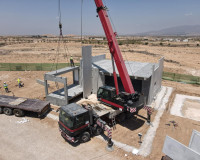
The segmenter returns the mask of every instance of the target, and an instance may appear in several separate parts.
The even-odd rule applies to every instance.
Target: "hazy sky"
[[[180,25],[200,25],[200,0],[104,0],[108,8],[109,8],[112,19],[119,34],[131,34],[153,30],[157,30]],[[58,0],[0,0],[0,35],[27,35],[50,34],[59,34],[58,25]],[[61,0],[62,19],[63,27],[63,34],[80,34],[80,28],[81,0]],[[83,34],[89,34],[102,35],[104,34],[99,20],[96,16],[96,8],[94,0],[84,0],[83,9]]]

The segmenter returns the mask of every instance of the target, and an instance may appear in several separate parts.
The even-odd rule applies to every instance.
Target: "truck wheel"
[[[3,112],[3,108],[1,106],[0,108],[0,114],[4,113]]]
[[[101,127],[97,127],[95,131],[94,132],[95,136],[97,136],[103,133],[103,129]]]
[[[88,132],[84,132],[81,137],[80,141],[85,143],[86,141],[87,143],[90,139],[90,134]]]
[[[12,113],[12,109],[8,108],[4,108],[3,110],[4,114],[8,115],[12,115],[13,111]]]
[[[20,117],[24,116],[24,111],[20,109],[14,109],[13,112],[16,117]]]

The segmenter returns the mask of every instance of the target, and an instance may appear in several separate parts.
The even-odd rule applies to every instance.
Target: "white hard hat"
[[[4,83],[6,83],[5,81]]]

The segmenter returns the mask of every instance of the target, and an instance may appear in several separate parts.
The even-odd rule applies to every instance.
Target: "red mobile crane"
[[[113,69],[113,74],[115,83],[115,87],[104,86],[99,88],[98,92],[97,97],[101,102],[105,103],[113,108],[115,112],[119,110],[125,113],[133,112],[137,113],[140,108],[144,107],[135,107],[135,103],[139,101],[140,96],[134,89],[123,59],[116,39],[116,33],[114,33],[107,13],[106,8],[103,4],[102,0],[94,0],[97,7],[97,12],[100,19],[107,38],[108,43],[110,51],[112,55]],[[62,136],[67,140],[74,143],[80,141],[85,142],[89,140],[92,134],[99,135],[105,129],[108,133],[109,141],[109,145],[112,146],[111,136],[112,136],[110,127],[102,120],[106,115],[109,119],[113,119],[113,110],[105,113],[104,114],[100,113],[99,108],[97,109],[94,107],[88,105],[86,106],[83,105],[81,106],[77,104],[73,103],[68,105],[60,107],[59,122],[59,126]],[[119,93],[117,78],[114,66],[114,61],[115,61],[125,92]],[[119,112],[114,115],[116,116]]]
[[[135,106],[134,108],[134,102],[138,101],[139,99],[139,95],[134,89],[130,78],[126,67],[116,38],[117,34],[116,32],[114,33],[106,10],[107,9],[103,4],[102,0],[95,0],[95,1],[97,8],[97,12],[101,21],[108,43],[111,55],[112,55],[113,69],[113,73],[115,85],[115,88],[105,86],[99,88],[97,96],[99,100],[113,107],[118,108],[121,110],[125,111],[136,112],[137,110]],[[119,94],[119,92],[117,78],[113,61],[115,61],[124,89],[126,91]],[[117,93],[115,95],[114,91],[115,92]]]

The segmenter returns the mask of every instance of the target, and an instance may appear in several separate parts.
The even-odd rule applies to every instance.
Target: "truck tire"
[[[90,134],[87,132],[85,132],[81,135],[80,140],[80,141],[84,143],[89,141],[90,139]]]
[[[4,113],[3,112],[3,108],[1,106],[0,108],[0,114]]]
[[[94,132],[95,136],[101,135],[103,133],[103,129],[101,127],[97,127],[95,131]]]
[[[24,116],[24,111],[20,109],[14,109],[13,112],[16,117],[20,117]]]
[[[11,108],[4,108],[3,111],[5,115],[12,115],[13,112]]]

